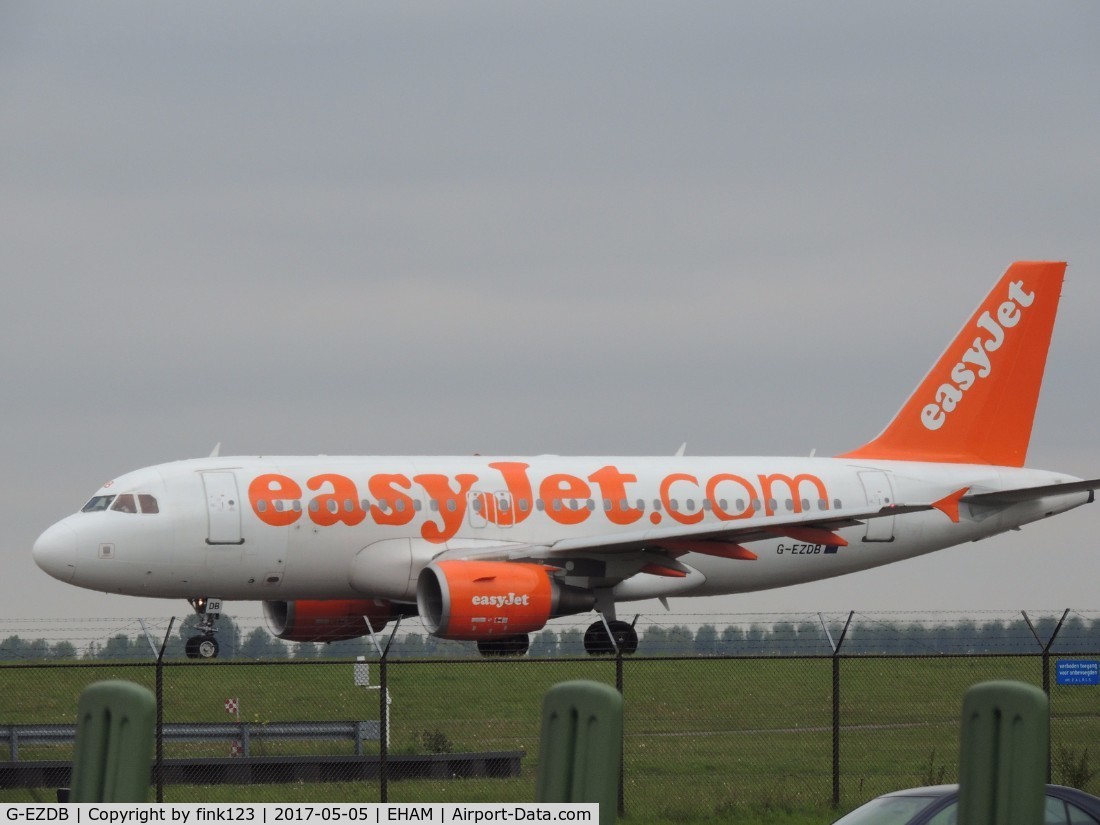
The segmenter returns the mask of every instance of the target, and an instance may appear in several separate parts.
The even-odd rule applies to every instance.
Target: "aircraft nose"
[[[51,576],[66,582],[71,581],[75,573],[77,538],[75,531],[61,522],[53,525],[41,534],[34,544],[32,554],[37,565]]]

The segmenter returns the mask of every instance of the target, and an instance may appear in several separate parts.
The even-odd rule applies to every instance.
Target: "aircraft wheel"
[[[199,636],[188,638],[185,644],[185,653],[187,658],[194,659],[199,657],[198,650],[198,646],[203,637]]]
[[[197,641],[196,650],[197,658],[208,659],[212,659],[217,657],[219,650],[219,645],[215,638],[206,636],[196,637]]]
[[[637,633],[632,625],[626,622],[618,620],[613,620],[608,622],[614,640],[613,644],[602,621],[598,621],[589,626],[584,635],[584,649],[590,655],[614,655],[617,647],[625,655],[630,655],[636,652],[638,645],[638,638]]]
[[[510,656],[523,656],[529,650],[529,637],[526,633],[519,635],[482,639],[477,642],[479,653],[485,657]]]

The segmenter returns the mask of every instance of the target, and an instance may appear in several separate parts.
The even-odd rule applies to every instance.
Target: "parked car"
[[[952,784],[908,789],[885,794],[870,801],[835,821],[833,825],[957,825],[958,785]],[[1077,789],[1056,785],[1047,785],[1045,809],[1043,825],[1100,825],[1100,799]]]

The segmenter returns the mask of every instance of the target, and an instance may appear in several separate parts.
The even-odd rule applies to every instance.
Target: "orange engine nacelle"
[[[592,594],[586,591],[561,585],[552,579],[548,568],[538,564],[449,560],[431,563],[420,572],[417,584],[417,604],[422,621],[429,632],[441,638],[464,640],[475,640],[495,636],[521,635],[541,629],[550,618],[590,609],[594,601]]]
[[[298,642],[329,642],[356,638],[369,634],[370,630],[364,617],[369,617],[371,624],[376,632],[385,626],[386,622],[394,616],[393,606],[388,601],[364,599],[360,600],[319,600],[267,601],[262,604],[269,629],[277,638]]]

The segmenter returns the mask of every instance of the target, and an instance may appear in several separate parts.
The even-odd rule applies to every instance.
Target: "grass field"
[[[625,729],[623,790],[629,822],[759,822],[774,825],[807,825],[832,821],[832,663],[828,659],[631,659],[624,664]],[[525,801],[532,798],[537,758],[541,696],[552,684],[573,678],[615,682],[613,660],[524,660],[451,662],[392,662],[389,666],[391,752],[524,750],[523,775],[515,779],[391,781],[388,799],[395,802]],[[1009,678],[1039,684],[1041,664],[1035,658],[976,657],[923,659],[846,659],[841,662],[841,808],[847,808],[886,790],[956,778],[958,713],[965,688],[978,681]],[[379,691],[354,687],[351,664],[322,662],[283,665],[169,664],[164,668],[165,721],[230,721],[222,705],[228,696],[240,699],[242,721],[378,719]],[[72,722],[77,696],[85,684],[105,678],[126,678],[153,688],[152,667],[0,668],[0,723]],[[378,801],[377,785],[351,783],[222,787],[166,786],[167,801]],[[1100,688],[1052,688],[1052,742],[1080,753],[1100,740]],[[253,755],[308,752],[351,753],[352,743],[254,743]],[[65,759],[65,747],[21,747],[21,759]],[[226,745],[189,746],[188,755],[226,756]],[[27,791],[0,791],[3,801],[31,800]],[[166,757],[184,756],[183,746],[170,746]]]

